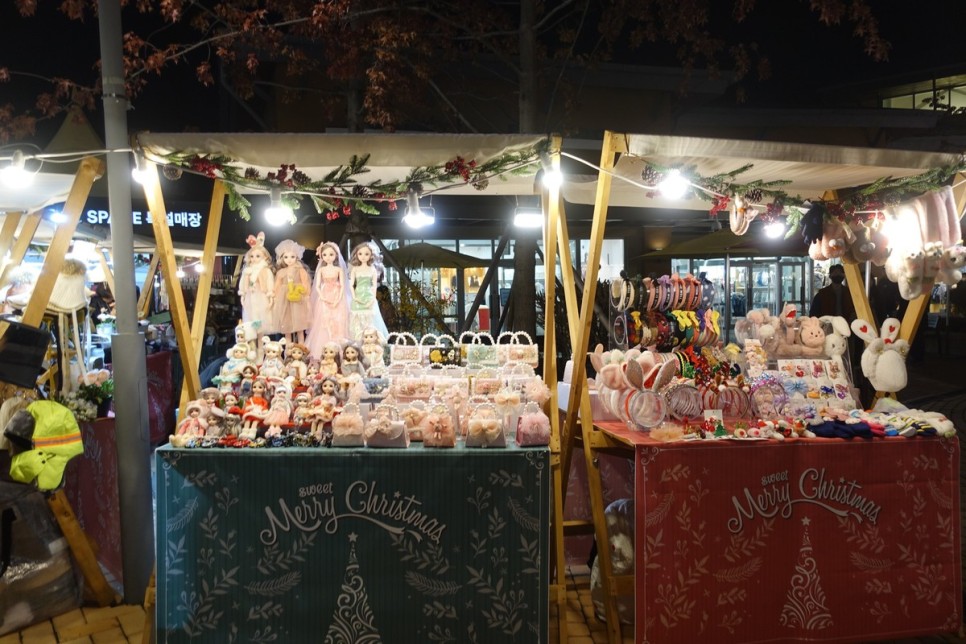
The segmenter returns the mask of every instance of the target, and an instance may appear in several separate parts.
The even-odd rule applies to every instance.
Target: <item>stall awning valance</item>
[[[641,184],[641,174],[647,163],[665,167],[694,166],[696,174],[705,177],[732,171],[749,164],[753,166],[742,178],[766,181],[789,181],[782,188],[786,193],[808,199],[821,198],[826,191],[868,185],[883,177],[903,177],[917,175],[933,168],[955,165],[960,155],[929,152],[761,141],[736,140],[628,133],[624,137],[627,153],[620,158],[614,170],[615,175]],[[618,179],[612,182],[610,205],[693,210],[708,210],[708,201],[703,199],[669,200]],[[564,199],[576,203],[594,204],[597,185],[596,180],[568,181],[563,188]]]
[[[135,138],[135,146],[147,158],[160,164],[176,161],[179,166],[190,155],[230,158],[230,166],[243,174],[249,168],[263,177],[283,165],[295,165],[298,170],[314,180],[322,179],[341,166],[348,164],[353,156],[368,155],[365,173],[354,177],[359,185],[387,184],[405,180],[415,169],[441,166],[458,158],[474,162],[475,168],[507,158],[520,161],[507,163],[519,172],[502,172],[481,189],[458,178],[445,188],[448,194],[534,195],[534,176],[541,167],[535,150],[548,143],[545,135],[411,134],[310,134],[300,133],[236,134],[232,133],[184,134],[140,133]],[[244,193],[265,192],[257,187],[238,185],[238,191]]]

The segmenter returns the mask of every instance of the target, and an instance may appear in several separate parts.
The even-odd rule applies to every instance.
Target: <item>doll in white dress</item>
[[[364,363],[367,368],[384,365],[384,356],[385,350],[383,344],[383,340],[375,328],[369,327],[363,331],[361,348],[362,358]]]
[[[274,301],[273,318],[276,330],[284,335],[289,340],[298,343],[304,342],[305,334],[311,323],[310,282],[308,270],[302,260],[306,248],[292,240],[284,240],[276,246],[276,269],[274,289]]]
[[[342,342],[348,338],[348,305],[351,295],[349,290],[345,264],[338,245],[333,242],[324,242],[317,248],[316,253],[319,259],[314,278],[312,300],[311,326],[306,343],[312,356],[317,358],[321,357],[322,347],[329,342]]]
[[[370,327],[374,328],[385,337],[388,337],[388,331],[379,309],[376,291],[382,275],[382,267],[381,258],[370,243],[364,242],[354,247],[349,263],[349,282],[352,294],[349,309],[349,339],[361,342],[363,332]]]
[[[275,277],[271,257],[264,245],[264,233],[259,233],[257,237],[249,235],[247,241],[250,247],[244,258],[244,265],[239,280],[238,291],[241,301],[243,322],[257,324],[259,337],[276,331],[273,315],[273,309],[275,294]]]

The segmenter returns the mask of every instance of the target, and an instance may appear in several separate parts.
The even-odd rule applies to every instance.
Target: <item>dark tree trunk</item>
[[[532,337],[536,335],[536,296],[535,273],[537,242],[537,238],[532,231],[525,230],[522,234],[518,234],[514,249],[514,274],[511,289],[511,314],[507,326],[510,331],[525,331]]]

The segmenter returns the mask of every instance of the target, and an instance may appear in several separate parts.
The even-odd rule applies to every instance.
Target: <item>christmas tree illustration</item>
[[[802,519],[804,530],[799,556],[780,618],[780,623],[790,628],[800,628],[806,630],[819,630],[833,626],[832,616],[825,604],[826,600],[819,578],[816,561],[813,556],[808,529],[810,519],[806,517]]]
[[[360,574],[355,544],[358,535],[349,533],[350,553],[340,594],[337,599],[337,604],[332,621],[324,640],[325,644],[371,644],[382,642],[380,635],[373,623],[373,614],[369,605],[363,579]]]

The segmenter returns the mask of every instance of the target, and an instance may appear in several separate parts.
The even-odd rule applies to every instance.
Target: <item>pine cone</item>
[[[651,186],[655,185],[659,182],[661,175],[652,165],[646,165],[641,174],[642,182]]]
[[[761,202],[763,197],[763,191],[759,188],[755,188],[748,191],[744,196],[745,200],[751,203],[755,203],[756,204]]]
[[[183,175],[183,171],[179,167],[170,165],[165,165],[162,170],[163,175],[169,180],[176,181],[180,179]]]
[[[483,191],[487,188],[489,184],[489,179],[483,178],[476,181],[472,184],[475,189],[479,191]]]

